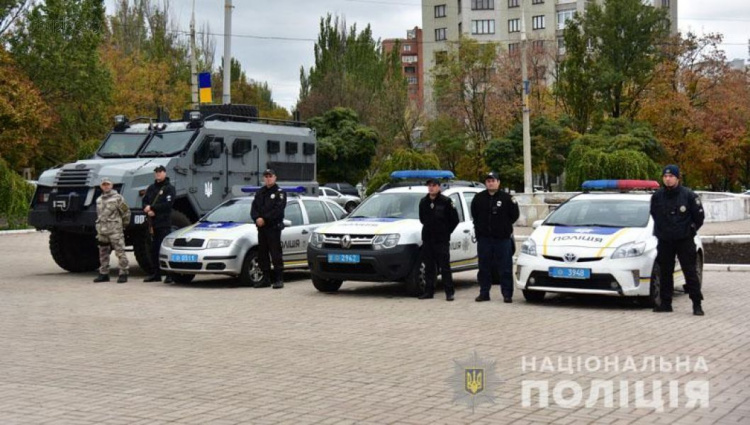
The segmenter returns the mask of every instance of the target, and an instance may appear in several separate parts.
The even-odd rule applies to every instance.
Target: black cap
[[[680,171],[678,166],[673,164],[672,164],[665,166],[663,170],[662,176],[667,174],[671,174],[675,176],[675,177],[679,179],[680,177]]]
[[[492,171],[486,174],[484,179],[485,181],[490,179],[499,180],[500,180],[498,175],[496,172]]]
[[[270,175],[276,175],[275,171],[272,169],[268,168],[263,172],[263,176]]]
[[[162,165],[158,165],[154,170],[154,172],[165,172],[167,171],[165,167]]]
[[[439,179],[433,178],[431,178],[426,180],[426,185],[437,184],[435,185],[440,185],[440,183]]]

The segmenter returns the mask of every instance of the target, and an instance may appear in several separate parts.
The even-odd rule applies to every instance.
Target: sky
[[[275,102],[288,109],[293,109],[299,94],[299,75],[301,65],[307,70],[314,62],[314,44],[319,31],[320,19],[329,13],[345,18],[348,27],[355,23],[359,31],[369,24],[376,39],[405,38],[407,30],[421,25],[421,2],[417,0],[233,0],[232,31],[232,56],[238,59],[250,79],[268,83]],[[681,32],[691,31],[698,34],[724,33],[724,43],[721,47],[726,51],[728,59],[748,59],[750,46],[750,0],[678,0],[678,25]],[[207,21],[216,41],[217,65],[224,52],[224,0],[195,0],[197,29]],[[173,20],[180,29],[188,31],[193,0],[169,0]],[[106,0],[107,12],[112,13],[115,0]],[[151,0],[156,4],[165,0]]]

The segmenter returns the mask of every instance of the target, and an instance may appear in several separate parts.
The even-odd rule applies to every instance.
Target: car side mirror
[[[284,226],[287,227],[291,227],[292,225],[292,221],[288,219],[284,219],[283,222]]]
[[[532,223],[532,228],[535,229],[536,229],[541,226],[544,221],[545,220],[537,220]]]

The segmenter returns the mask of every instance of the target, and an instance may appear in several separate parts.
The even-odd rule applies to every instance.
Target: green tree
[[[23,13],[30,3],[30,0],[0,0],[0,37],[11,28],[14,23]]]
[[[336,181],[344,181],[353,184],[361,181],[370,165],[374,154],[377,142],[377,135],[374,129],[360,124],[359,117],[355,111],[345,108],[334,108],[321,116],[310,119],[307,124],[316,131],[317,141],[318,178],[321,183]]]
[[[383,161],[378,167],[377,171],[372,178],[368,181],[367,190],[368,195],[376,191],[384,184],[389,182],[391,172],[399,170],[427,170],[439,168],[439,161],[436,155],[432,153],[426,153],[406,148],[398,148]]]
[[[20,69],[24,71],[39,90],[46,103],[51,107],[58,119],[57,123],[49,130],[45,132],[42,156],[36,161],[37,169],[42,169],[56,163],[75,159],[80,144],[99,139],[107,128],[106,110],[111,98],[112,81],[109,72],[100,59],[99,48],[102,43],[105,24],[103,0],[49,0],[45,2],[36,4],[25,14],[23,22],[10,37],[11,51]]]

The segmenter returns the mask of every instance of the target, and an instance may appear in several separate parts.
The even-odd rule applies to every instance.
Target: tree
[[[0,37],[2,37],[5,32],[9,30],[16,21],[25,11],[30,3],[30,0],[0,0]]]
[[[425,153],[406,148],[398,148],[386,158],[383,162],[379,164],[376,172],[372,178],[367,182],[367,195],[372,194],[384,184],[390,181],[390,175],[393,171],[404,170],[426,170],[439,168],[439,162],[437,156],[432,153]]]
[[[39,90],[44,100],[53,110],[59,121],[44,134],[43,156],[36,160],[36,169],[42,169],[59,162],[68,161],[75,158],[80,144],[99,139],[107,128],[106,110],[111,98],[112,83],[110,74],[101,61],[99,49],[102,42],[105,25],[103,0],[48,0],[33,6],[25,15],[23,24],[17,26],[10,38],[11,51],[18,65]]]
[[[355,184],[363,178],[371,163],[375,151],[377,140],[377,135],[374,129],[360,124],[358,116],[355,111],[345,108],[335,108],[320,116],[308,120],[308,125],[316,131],[317,141],[318,179],[323,183],[333,181],[343,181]]]
[[[554,87],[555,94],[559,97],[564,111],[571,119],[572,128],[579,133],[583,134],[588,131],[592,116],[596,108],[595,97],[595,74],[593,70],[593,63],[594,59],[587,46],[587,39],[583,33],[580,23],[575,19],[569,22],[564,30],[564,38],[566,57],[560,64],[558,68],[557,82]]]

